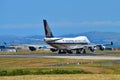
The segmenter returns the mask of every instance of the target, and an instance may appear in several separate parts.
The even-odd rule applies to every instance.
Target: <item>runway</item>
[[[2,55],[1,53],[0,58],[62,58],[75,59],[84,59],[97,60],[120,60],[120,57],[110,56],[103,56],[92,54],[6,54]]]
[[[120,60],[120,57],[116,57],[106,56],[43,56],[46,58],[63,58],[76,59],[84,59],[97,60]]]

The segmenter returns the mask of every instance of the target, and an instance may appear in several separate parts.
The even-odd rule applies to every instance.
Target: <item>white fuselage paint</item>
[[[70,38],[46,38],[44,39],[47,43],[53,47],[60,49],[74,49],[78,47],[81,48],[85,47],[83,46],[89,44],[90,42],[86,36],[78,36],[80,37]]]

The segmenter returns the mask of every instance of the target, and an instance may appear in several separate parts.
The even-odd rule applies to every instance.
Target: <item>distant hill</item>
[[[60,36],[66,37],[70,37],[83,36],[87,36],[89,40],[93,43],[101,44],[104,43],[102,44],[107,43],[108,43],[112,41],[114,43],[114,47],[120,47],[120,33],[112,32],[101,32],[97,31],[93,31],[91,32],[87,32],[76,34],[72,34],[62,35]]]
[[[31,36],[27,37],[29,36],[25,37],[21,37],[13,35],[0,35],[0,45],[5,45],[3,44],[7,43],[7,45],[16,44],[44,44],[43,39],[42,41],[42,37],[39,36],[40,38],[33,36]]]
[[[30,36],[27,36],[23,38],[28,38],[39,39],[43,39],[45,37],[41,35],[34,35]]]
[[[83,36],[87,36],[89,40],[93,43],[101,44],[108,43],[112,41],[113,41],[114,45],[114,47],[120,47],[120,33],[112,32],[105,32],[93,31],[91,32],[87,32],[76,34],[67,34],[57,36],[59,37],[70,37]],[[23,37],[21,37],[13,35],[0,35],[0,41],[1,45],[3,45],[5,41],[8,45],[13,44],[45,44],[43,40],[44,36],[40,35],[35,35]]]

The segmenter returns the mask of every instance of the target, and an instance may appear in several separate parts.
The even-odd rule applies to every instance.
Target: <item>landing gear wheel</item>
[[[86,54],[86,50],[84,48],[83,50],[83,54]]]
[[[80,54],[82,53],[78,50],[76,50],[76,54]]]
[[[66,51],[64,50],[60,50],[59,49],[58,54],[66,54]]]
[[[70,54],[74,53],[70,50],[67,50],[68,55],[69,54]]]

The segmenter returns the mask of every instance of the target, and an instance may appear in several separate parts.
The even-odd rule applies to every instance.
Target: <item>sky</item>
[[[43,23],[42,20],[45,19],[46,19],[54,35],[71,34],[76,34],[84,32],[94,31],[111,32],[120,32],[120,0],[0,0],[0,35],[15,35],[20,36],[39,35],[44,35]]]

